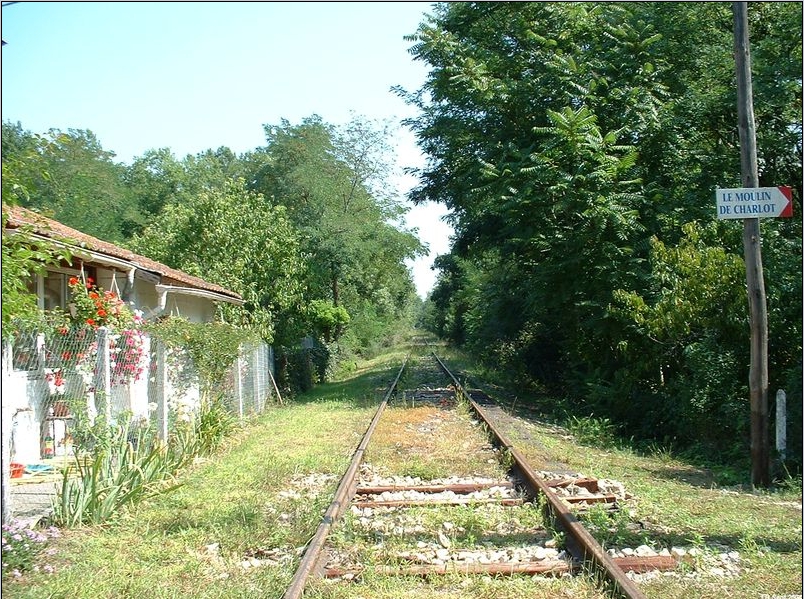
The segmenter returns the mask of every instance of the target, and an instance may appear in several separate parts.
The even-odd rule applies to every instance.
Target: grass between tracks
[[[394,376],[407,348],[360,365],[342,380],[322,386],[287,406],[275,408],[246,425],[222,452],[181,476],[184,485],[174,493],[146,502],[109,525],[65,531],[52,545],[56,554],[42,557],[55,573],[34,572],[3,583],[3,595],[11,598],[238,597],[280,597],[289,583],[299,559],[295,551],[310,539],[387,384]],[[662,578],[641,585],[648,597],[759,597],[763,595],[801,595],[801,488],[762,493],[715,487],[712,473],[692,466],[667,454],[641,455],[627,449],[578,445],[567,431],[533,422],[529,437],[518,440],[533,459],[560,461],[589,475],[620,479],[636,497],[633,519],[646,525],[643,534],[613,528],[600,533],[607,544],[697,545],[706,548],[718,543],[738,551],[746,562],[740,576],[726,579],[711,575],[687,579]],[[484,597],[599,597],[603,596],[581,577],[568,581],[454,576],[425,580],[368,577],[359,584],[317,584],[305,597],[435,598]],[[260,558],[276,547],[291,558],[278,564],[244,568],[243,561],[253,556]],[[330,474],[314,483],[304,482],[312,475]],[[462,512],[449,516],[457,521],[470,516]]]

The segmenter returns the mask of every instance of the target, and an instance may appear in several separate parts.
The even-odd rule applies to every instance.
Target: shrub
[[[588,445],[605,448],[613,445],[616,438],[616,427],[608,418],[591,416],[583,417],[570,416],[567,421],[567,427],[578,442]]]

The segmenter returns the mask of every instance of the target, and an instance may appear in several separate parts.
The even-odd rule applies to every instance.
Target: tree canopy
[[[350,351],[367,351],[400,322],[409,322],[416,295],[405,261],[424,251],[415,234],[399,225],[405,209],[392,186],[391,126],[355,116],[343,126],[333,126],[314,114],[295,125],[283,119],[278,125],[265,125],[266,145],[239,156],[224,146],[179,159],[168,148],[150,149],[127,166],[116,161],[90,130],[50,131],[43,135],[29,133],[19,124],[3,123],[3,194],[83,232],[126,246],[142,254],[238,292],[246,299],[244,308],[222,307],[222,316],[232,323],[253,327],[280,347],[294,348],[308,334],[328,344],[339,342]]]
[[[566,409],[609,416],[630,434],[719,449],[744,448],[748,438],[747,377],[748,328],[739,224],[715,220],[714,188],[740,186],[740,173],[731,9],[727,3],[439,3],[434,16],[409,37],[412,56],[428,65],[429,75],[421,90],[397,90],[421,114],[409,120],[427,160],[411,199],[441,202],[451,208],[456,235],[450,256],[443,257],[428,316],[435,329],[542,384],[552,384],[565,397]],[[797,7],[784,3],[763,3],[750,6],[755,108],[762,183],[793,185],[795,213],[801,210],[801,25]],[[801,396],[801,218],[762,221],[771,328],[778,336],[771,342],[772,384]]]

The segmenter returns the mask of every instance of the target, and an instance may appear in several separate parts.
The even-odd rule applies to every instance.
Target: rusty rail
[[[333,524],[339,518],[344,507],[348,506],[356,492],[357,484],[356,479],[367,445],[394,390],[407,364],[408,357],[406,357],[401,368],[386,393],[352,458],[350,464],[339,485],[333,501],[328,508],[312,539],[308,544],[303,557],[291,583],[282,599],[298,599],[302,597],[305,585],[321,556],[326,539]]]
[[[545,497],[553,515],[565,532],[570,535],[580,548],[580,558],[598,569],[613,585],[616,592],[629,599],[645,599],[645,595],[639,589],[634,582],[629,579],[622,568],[609,556],[598,542],[563,503],[552,489],[532,468],[523,454],[517,450],[503,433],[490,421],[485,412],[463,387],[438,356],[433,351],[433,355],[443,370],[452,380],[456,388],[469,402],[472,408],[488,428],[496,439],[499,446],[507,450],[516,464],[520,472],[532,489],[536,490]]]

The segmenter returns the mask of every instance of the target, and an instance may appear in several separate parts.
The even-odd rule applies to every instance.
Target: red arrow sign
[[[787,198],[788,202],[787,206],[783,209],[779,216],[782,217],[792,217],[793,215],[792,192],[792,188],[788,186],[778,186],[779,191]]]

